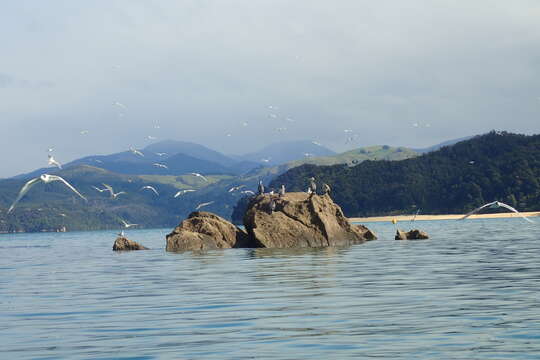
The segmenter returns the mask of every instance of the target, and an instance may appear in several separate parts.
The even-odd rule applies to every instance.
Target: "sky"
[[[0,14],[0,150],[3,154],[0,178],[46,166],[48,148],[54,148],[55,158],[63,163],[85,155],[114,153],[165,139],[193,141],[228,154],[249,153],[277,141],[303,139],[314,140],[336,151],[378,144],[423,148],[446,140],[487,132],[494,129],[529,134],[540,133],[540,6],[539,0],[490,1],[410,0],[406,1],[326,0],[112,0],[72,1],[4,0]]]

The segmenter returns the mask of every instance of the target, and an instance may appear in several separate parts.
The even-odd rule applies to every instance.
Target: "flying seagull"
[[[66,180],[59,176],[46,174],[42,174],[41,176],[30,180],[23,186],[18,195],[16,199],[10,207],[7,213],[9,213],[13,210],[15,206],[25,194],[29,191],[31,187],[39,182],[48,183],[56,181],[60,181],[63,183],[74,192],[83,199],[86,201],[88,200],[76,190],[73,186],[69,184]]]
[[[512,211],[516,213],[520,216],[525,220],[529,222],[534,223],[534,222],[522,214],[514,208],[508,205],[498,201],[494,201],[490,203],[488,203],[471,211],[461,218],[458,220],[463,220],[485,208],[491,208],[495,209],[498,208],[503,207]]]
[[[162,153],[159,152],[155,153],[155,154],[161,157],[162,156],[163,156],[168,154],[164,152]]]
[[[150,135],[145,138],[148,140],[156,140],[157,138],[153,136],[150,136]]]
[[[59,168],[60,169],[62,169],[62,167],[60,163],[54,159],[54,157],[50,154],[48,154],[48,163],[49,165],[53,165]]]
[[[137,224],[127,223],[125,220],[121,219],[120,220],[124,226],[125,228],[129,228],[131,227],[139,225]]]
[[[214,201],[210,201],[212,202],[208,202],[202,203],[198,205],[197,206],[195,209],[196,210],[198,210],[203,207],[210,205],[214,203]]]
[[[103,183],[103,185],[106,189],[106,190],[110,192],[110,196],[112,199],[116,199],[119,195],[125,194],[127,193],[123,191],[117,192],[119,193],[114,193],[113,189],[110,185]]]
[[[197,190],[189,189],[185,189],[187,190],[181,190],[177,192],[174,196],[174,198],[176,198],[189,192],[193,192]]]
[[[203,174],[197,173],[190,173],[190,175],[202,178],[204,181],[208,182],[207,178],[202,175]]]
[[[255,195],[255,192],[250,190],[246,190],[241,192],[242,194],[251,195]]]
[[[146,185],[148,186],[145,186],[141,187],[140,191],[146,189],[153,191],[156,195],[156,196],[160,196],[159,195],[158,191],[153,187],[151,186]]]
[[[89,130],[84,130],[80,131],[81,136],[82,135],[85,135],[89,133]]]
[[[110,190],[106,188],[102,189],[99,188],[95,186],[93,186],[91,187],[100,192],[108,191]]]
[[[130,147],[129,151],[131,151],[134,155],[138,155],[139,156],[144,157],[144,154],[140,151],[132,147]]]
[[[161,168],[168,169],[168,166],[165,165],[160,163],[154,163],[151,165]]]
[[[112,105],[114,105],[120,107],[120,108],[127,109],[127,107],[123,104],[117,101]]]
[[[228,192],[230,193],[241,189],[247,185],[238,185],[240,186],[235,186],[229,189]]]

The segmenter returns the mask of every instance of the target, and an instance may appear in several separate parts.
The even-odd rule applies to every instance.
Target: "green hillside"
[[[364,147],[352,150],[332,156],[320,157],[307,157],[301,160],[298,160],[287,163],[289,168],[293,168],[305,164],[310,164],[324,166],[340,164],[356,164],[368,160],[386,160],[393,161],[402,160],[419,156],[419,154],[413,150],[402,147],[392,147],[385,145],[380,145],[376,146]]]
[[[412,213],[419,209],[426,214],[451,213],[463,213],[483,204],[496,200],[502,201],[523,211],[534,211],[540,209],[540,135],[529,136],[497,132],[492,132],[415,158],[398,161],[366,161],[353,167],[339,165],[329,166],[304,165],[292,169],[276,178],[270,185],[276,187],[284,183],[290,191],[304,191],[307,185],[309,177],[315,177],[319,183],[326,183],[332,186],[332,196],[343,209],[347,216],[367,216]]]

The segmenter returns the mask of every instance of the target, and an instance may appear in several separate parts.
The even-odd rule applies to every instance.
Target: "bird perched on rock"
[[[330,194],[331,190],[331,188],[328,184],[324,183],[323,186],[323,192],[326,196],[326,194]]]
[[[265,188],[262,182],[262,180],[259,180],[258,189],[258,194],[260,195],[264,194]]]
[[[315,179],[316,178],[312,177],[308,179],[310,180],[309,189],[311,190],[311,194],[316,194],[317,185],[316,184]]]
[[[270,214],[271,213],[275,211],[276,207],[276,202],[273,200],[272,199],[269,205],[270,210]]]
[[[285,195],[285,185],[282,184],[279,191],[279,196],[281,197]]]

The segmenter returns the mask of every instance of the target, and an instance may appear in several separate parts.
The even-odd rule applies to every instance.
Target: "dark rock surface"
[[[166,237],[166,251],[173,251],[205,250],[231,248],[238,247],[250,247],[248,241],[246,233],[242,230],[220,217],[211,213],[205,212],[194,212],[170,233]]]
[[[119,251],[138,250],[149,250],[146,247],[134,241],[130,240],[123,236],[119,236],[115,241],[114,245],[113,246],[113,251]]]
[[[404,230],[397,229],[395,237],[395,240],[414,240],[429,239],[429,237],[427,233],[423,231],[417,229],[411,230],[408,232],[402,231]]]
[[[244,217],[244,225],[251,241],[256,247],[277,248],[310,247],[343,246],[361,243],[368,240],[376,239],[375,234],[365,227],[350,224],[339,206],[333,202],[329,195],[313,195],[298,192],[296,193],[288,193],[283,196],[265,194],[265,195],[253,198]]]

